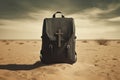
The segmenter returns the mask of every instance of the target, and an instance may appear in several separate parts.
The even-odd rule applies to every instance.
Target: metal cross
[[[55,34],[58,35],[58,47],[61,47],[61,39],[62,41],[61,35],[63,35],[62,31],[61,33],[61,28],[60,30],[59,28],[58,33]]]

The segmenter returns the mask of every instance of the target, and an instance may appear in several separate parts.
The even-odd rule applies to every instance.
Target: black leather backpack
[[[41,62],[48,64],[55,63],[67,63],[71,64],[75,63],[77,59],[75,49],[75,38],[76,40],[75,31],[75,27],[73,18],[65,18],[64,15],[63,16],[61,12],[56,12],[57,13],[53,14],[53,17],[51,18],[45,18],[43,24],[43,29],[41,39],[42,37],[42,48],[40,54]],[[56,14],[61,14],[61,17],[60,18],[56,18]]]

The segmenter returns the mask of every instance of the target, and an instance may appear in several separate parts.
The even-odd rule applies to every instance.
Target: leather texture
[[[75,45],[75,27],[73,18],[65,18],[61,17],[63,18],[45,18],[43,24],[42,38],[42,42],[41,57],[41,61],[45,63],[70,63],[72,64],[76,62],[76,58]]]

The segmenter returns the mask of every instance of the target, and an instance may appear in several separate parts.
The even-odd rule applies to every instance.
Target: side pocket
[[[67,56],[70,60],[74,60],[75,56],[75,42],[73,41],[71,42],[67,45]]]

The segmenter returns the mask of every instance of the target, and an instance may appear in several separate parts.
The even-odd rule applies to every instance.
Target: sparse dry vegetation
[[[2,42],[7,42],[7,40],[2,40]]]
[[[118,45],[120,42],[120,41],[117,41]]]
[[[6,41],[6,45],[9,45],[11,43],[7,42]]]
[[[25,44],[21,42],[18,44],[22,45]]]
[[[85,43],[89,42],[86,40],[81,41],[84,43]]]
[[[6,43],[8,41],[6,40],[2,40],[2,42]]]
[[[109,41],[107,40],[96,40],[96,42],[100,45],[102,45],[107,46]]]

